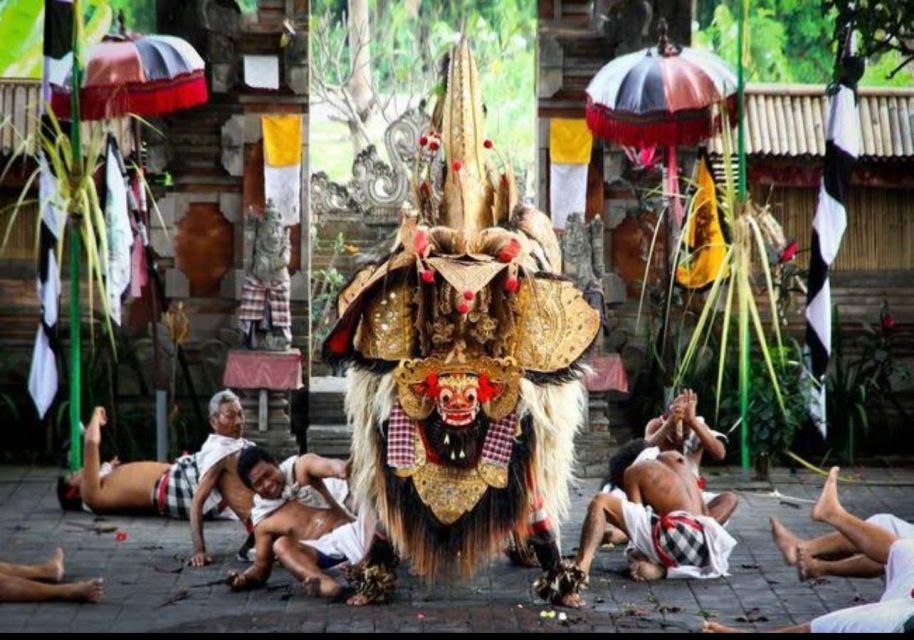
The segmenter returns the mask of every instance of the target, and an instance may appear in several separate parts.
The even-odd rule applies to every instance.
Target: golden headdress
[[[558,244],[547,216],[529,206],[515,205],[516,191],[509,167],[501,174],[487,158],[491,145],[485,137],[480,83],[469,42],[463,37],[450,53],[445,94],[435,111],[440,120],[444,168],[441,189],[413,189],[416,208],[407,204],[399,234],[399,249],[384,262],[361,270],[343,290],[338,297],[339,320],[325,343],[325,354],[338,360],[353,356],[392,362],[433,357],[441,360],[458,344],[471,359],[510,358],[521,370],[550,374],[569,367],[581,356],[598,333],[600,313],[591,307],[571,282],[554,275],[562,268]],[[436,191],[444,195],[435,201],[430,194]]]

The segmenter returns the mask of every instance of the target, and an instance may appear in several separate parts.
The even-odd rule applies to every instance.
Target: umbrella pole
[[[71,470],[77,472],[82,466],[81,397],[81,323],[79,299],[80,291],[80,276],[79,263],[81,255],[80,228],[83,212],[73,209],[71,213],[69,228],[70,242],[70,299],[69,303],[70,323],[69,327],[71,356],[70,357],[69,413],[70,417],[70,460]],[[73,54],[71,96],[71,127],[70,131],[73,179],[78,179],[82,172],[82,159],[80,127],[79,92],[81,84],[80,54],[81,20],[79,0],[73,0],[73,15],[72,44]]]
[[[744,118],[744,57],[743,53],[745,33],[745,24],[748,14],[747,0],[740,0],[739,5],[737,56],[738,151],[738,196],[740,215],[744,215],[743,210],[747,200],[746,185],[745,131]],[[740,295],[739,316],[740,344],[739,353],[740,434],[741,452],[741,465],[743,469],[748,469],[750,465],[748,411],[749,375],[749,330],[747,302]]]

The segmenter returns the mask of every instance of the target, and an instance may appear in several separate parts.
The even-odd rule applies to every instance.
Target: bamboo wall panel
[[[12,208],[19,196],[0,199],[0,210],[4,211],[0,219],[0,239],[7,233],[9,227],[9,234],[6,247],[0,259],[33,260],[35,256],[36,236],[36,228],[38,213],[38,203],[24,204],[19,210],[10,229],[9,225],[12,212]]]
[[[851,190],[848,211],[848,224],[838,256],[831,268],[835,271],[889,271],[914,269],[914,189],[892,189],[858,188]],[[797,239],[802,253],[797,256],[804,269],[808,262],[808,251],[810,247],[812,224],[817,203],[818,191],[806,188],[776,187],[772,190],[767,187],[752,190],[756,202],[769,202],[773,214],[783,226],[786,237]]]

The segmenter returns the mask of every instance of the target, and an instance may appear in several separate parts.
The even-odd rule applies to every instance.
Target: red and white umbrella
[[[729,117],[735,121],[737,78],[733,71],[718,57],[706,52],[674,45],[662,37],[659,45],[617,58],[605,65],[590,82],[586,91],[588,97],[587,118],[589,128],[597,135],[616,144],[641,148],[657,145],[672,146],[695,143],[709,138],[720,125],[715,108],[726,99]]]
[[[204,61],[191,45],[181,38],[165,35],[132,36],[126,37],[113,36],[92,47],[87,54],[80,92],[80,117],[84,120],[99,120],[133,114],[146,117],[162,115],[205,103],[208,99]],[[70,117],[70,73],[62,86],[52,86],[51,106],[57,116],[66,119]]]
[[[724,102],[731,125],[737,118],[736,97],[737,77],[727,64],[712,54],[676,45],[668,40],[663,22],[658,45],[614,59],[598,72],[586,89],[588,100],[586,115],[588,126],[594,134],[610,142],[644,150],[659,145],[667,147],[667,168],[669,172],[669,190],[673,200],[677,221],[681,224],[683,215],[679,197],[676,145],[694,144],[711,137],[720,126],[719,106]]]

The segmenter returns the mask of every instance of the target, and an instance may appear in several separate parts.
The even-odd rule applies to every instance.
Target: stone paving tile
[[[647,633],[696,631],[706,617],[750,631],[795,624],[835,609],[878,599],[883,581],[829,578],[815,583],[798,584],[795,570],[785,565],[771,540],[768,518],[775,515],[804,537],[829,531],[808,519],[810,503],[819,493],[822,477],[776,469],[771,484],[753,482],[739,470],[715,469],[710,476],[713,489],[736,489],[741,502],[729,529],[739,542],[731,558],[731,577],[714,581],[667,581],[651,584],[634,583],[625,577],[622,550],[601,551],[594,563],[585,609],[567,612],[567,621],[540,616],[553,609],[535,600],[530,585],[538,570],[513,568],[500,557],[467,584],[425,585],[401,569],[396,600],[391,606],[351,609],[343,603],[306,598],[280,567],[274,572],[267,589],[235,595],[221,585],[208,584],[222,578],[228,570],[245,568],[231,556],[244,537],[236,522],[207,522],[206,537],[217,562],[200,570],[183,566],[191,548],[187,524],[158,518],[61,513],[57,506],[53,486],[56,470],[46,468],[0,467],[0,508],[8,516],[0,526],[0,560],[42,562],[55,544],[65,548],[68,579],[106,578],[106,600],[96,606],[61,603],[2,604],[0,632],[105,631],[125,632],[148,631],[220,632],[249,631],[322,632],[487,632],[526,633],[578,631]],[[883,511],[914,520],[914,503],[910,499],[914,470],[857,468],[843,472],[871,483],[841,486],[846,506],[864,516]],[[598,483],[585,481],[573,495],[572,514],[563,529],[565,555],[574,554],[586,506]],[[95,527],[112,527],[129,535],[118,543],[113,532],[96,533]]]

